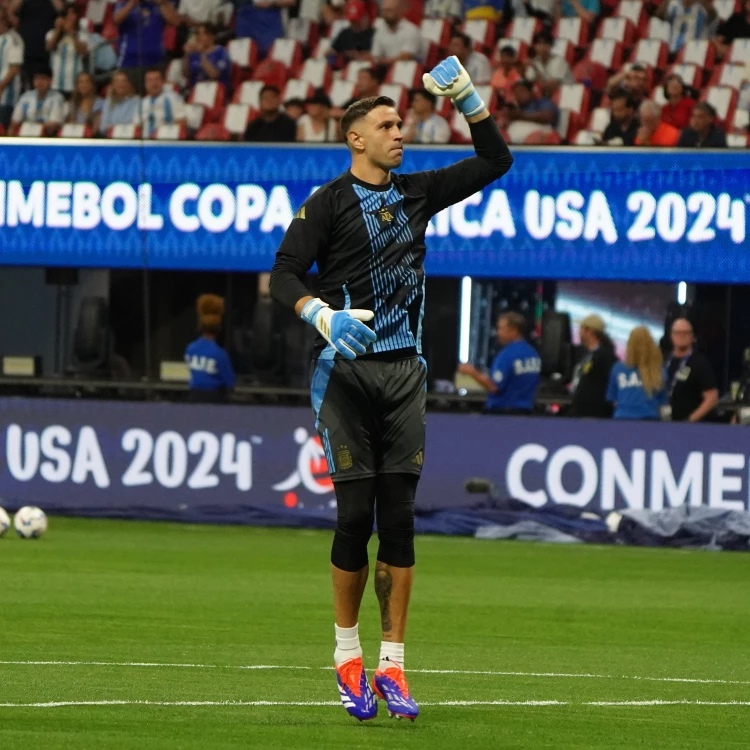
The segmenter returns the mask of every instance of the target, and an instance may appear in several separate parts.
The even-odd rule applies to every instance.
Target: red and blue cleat
[[[391,717],[414,719],[419,715],[419,707],[411,697],[403,670],[398,666],[392,666],[383,671],[379,670],[375,673],[372,684],[375,694],[381,699],[386,701],[388,712]]]
[[[350,715],[361,721],[369,720],[376,717],[378,708],[377,702],[368,682],[361,657],[356,657],[346,661],[336,668],[337,679],[340,697],[343,705]]]

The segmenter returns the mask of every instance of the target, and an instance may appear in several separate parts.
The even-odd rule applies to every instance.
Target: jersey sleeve
[[[495,386],[497,393],[502,393],[506,388],[510,374],[511,374],[512,360],[505,352],[500,352],[495,358],[492,364],[490,372],[490,378]]]
[[[513,157],[493,118],[489,117],[470,126],[476,156],[465,159],[445,168],[410,175],[415,184],[423,189],[428,197],[428,208],[430,215],[434,215],[447,207],[463,200],[503,176],[512,167]]]
[[[328,246],[334,217],[333,195],[329,189],[324,188],[313,194],[303,205],[292,220],[278,249],[270,280],[271,295],[282,304],[293,309],[300,299],[311,294],[302,281],[323,250]]]
[[[606,395],[606,401],[613,403],[618,402],[618,389],[617,380],[619,368],[615,365],[610,372]]]

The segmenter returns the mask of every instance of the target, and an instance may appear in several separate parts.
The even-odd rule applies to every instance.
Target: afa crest
[[[389,223],[393,221],[394,217],[390,211],[388,207],[384,206],[378,210],[377,214],[379,219],[384,223]]]

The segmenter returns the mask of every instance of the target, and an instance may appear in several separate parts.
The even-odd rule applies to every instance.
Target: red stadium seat
[[[602,133],[590,130],[581,130],[576,133],[572,143],[577,146],[595,146],[601,143],[602,137]]]
[[[454,110],[449,122],[451,129],[451,138],[450,143],[457,144],[467,144],[472,142],[471,132],[465,117],[455,110]]]
[[[349,81],[356,82],[358,73],[362,69],[366,69],[372,67],[372,62],[361,60],[351,60],[344,69],[344,73],[343,78]]]
[[[108,129],[106,134],[108,138],[124,140],[131,140],[141,138],[141,129],[139,126],[132,124],[119,124]]]
[[[597,133],[603,133],[606,128],[609,124],[611,119],[611,112],[608,108],[602,107],[597,107],[591,111],[591,114],[587,126],[587,130]]]
[[[713,86],[707,89],[701,97],[701,101],[706,101],[714,107],[717,113],[717,119],[723,127],[733,122],[738,95],[736,90],[727,87]]]
[[[404,86],[408,89],[418,88],[422,88],[422,77],[424,70],[420,64],[412,60],[407,61],[397,61],[391,66],[385,79],[387,83],[395,83]]]
[[[341,108],[355,96],[355,83],[341,79],[333,82],[328,91],[328,94],[333,106]]]
[[[446,48],[450,40],[451,28],[450,23],[444,19],[423,19],[420,25],[421,34],[423,39],[436,45],[440,48]]]
[[[569,65],[573,65],[575,58],[575,47],[569,40],[563,39],[559,39],[554,42],[552,50],[552,54],[561,57],[567,61]]]
[[[590,100],[589,90],[583,84],[564,84],[559,88],[554,97],[560,113],[557,130],[563,140],[570,142],[576,133],[589,118]]]
[[[208,122],[216,122],[219,116],[220,110],[224,107],[225,101],[225,89],[223,85],[215,81],[206,81],[197,83],[191,92],[189,99],[190,104],[198,104],[205,108],[205,117]]]
[[[715,68],[709,85],[730,87],[739,91],[749,72],[745,65],[728,63]]]
[[[500,49],[506,46],[512,47],[516,52],[517,58],[519,62],[524,63],[527,61],[529,50],[529,45],[525,42],[521,40],[513,38],[500,38],[496,44],[493,57],[493,61],[498,61],[500,56]]]
[[[614,14],[615,16],[628,19],[636,28],[639,35],[643,36],[647,26],[648,17],[642,0],[620,0]]]
[[[495,39],[495,24],[483,19],[466,20],[461,26],[462,31],[471,39],[482,47],[490,50],[494,47]]]
[[[84,17],[96,26],[103,26],[108,12],[111,16],[113,12],[113,4],[108,0],[87,0]]]
[[[679,75],[683,82],[687,85],[696,88],[700,86],[702,72],[697,66],[686,64],[685,65],[677,64],[671,67],[668,72],[670,74],[675,74]]]
[[[206,113],[206,109],[202,105],[187,103],[186,106],[186,122],[189,131],[198,131],[204,123]]]
[[[405,0],[403,4],[404,6],[404,17],[413,23],[419,27],[423,19],[424,11],[424,5],[422,0]]]
[[[406,88],[398,84],[386,83],[380,86],[379,95],[390,97],[396,104],[396,108],[401,114],[405,111],[408,105],[408,93]]]
[[[750,136],[739,133],[729,133],[727,136],[727,145],[732,148],[742,148],[744,149],[750,147]]]
[[[252,39],[246,37],[231,40],[227,46],[227,50],[231,63],[242,69],[251,69],[256,65],[257,59],[257,47],[255,43]]]
[[[187,81],[184,75],[183,68],[182,59],[176,59],[169,62],[167,67],[165,77],[165,81],[179,90],[184,89],[187,85]]]
[[[606,87],[609,75],[606,67],[600,63],[585,58],[573,67],[572,71],[575,81],[583,84],[595,91],[604,91]]]
[[[652,16],[649,20],[647,29],[644,37],[650,39],[657,39],[666,43],[669,44],[671,33],[671,28],[668,22]]]
[[[743,109],[736,109],[731,124],[731,130],[735,132],[747,132],[750,127],[750,111]]]
[[[332,71],[326,60],[306,59],[299,73],[299,79],[306,81],[311,84],[314,88],[326,88],[330,83],[332,75]]]
[[[305,100],[313,94],[313,88],[311,84],[306,81],[295,79],[289,79],[282,93],[282,101],[286,102],[287,100],[295,98]]]
[[[289,19],[287,26],[287,32],[288,38],[296,40],[309,49],[314,48],[318,41],[319,37],[319,30],[318,23],[307,18],[301,17]]]
[[[272,85],[281,90],[284,88],[288,75],[288,68],[282,63],[268,58],[259,63],[253,72],[251,81],[261,81],[268,85]]]
[[[260,106],[259,101],[261,88],[265,85],[263,81],[244,81],[241,85],[234,93],[233,102],[249,105],[252,110],[259,110]]]
[[[196,141],[227,141],[231,139],[231,135],[227,129],[220,123],[207,123],[196,133],[195,138]]]
[[[251,109],[249,105],[245,104],[230,104],[225,111],[222,125],[230,135],[237,136],[243,136],[250,120],[251,114]]]
[[[580,18],[562,18],[556,23],[553,35],[556,39],[566,39],[572,43],[577,48],[587,47],[589,38],[589,31],[588,24]]]
[[[542,28],[542,24],[538,19],[531,17],[525,18],[515,18],[507,27],[505,36],[509,39],[515,39],[523,42],[527,45],[531,45],[535,34]]]
[[[336,54],[331,45],[332,39],[328,37],[324,38],[321,38],[315,46],[312,55],[312,59],[317,60],[322,60],[327,61],[328,55],[336,55]]]
[[[75,123],[66,123],[62,125],[57,137],[68,138],[89,138],[92,134],[91,128],[83,124]]]
[[[18,136],[23,137],[43,137],[43,126],[41,123],[31,122],[23,122],[18,132]]]
[[[588,51],[586,59],[594,63],[598,63],[608,70],[618,70],[622,67],[623,53],[623,47],[620,43],[610,39],[595,39]]]
[[[732,44],[730,50],[728,62],[750,65],[750,39],[735,39]]]
[[[296,69],[302,62],[303,54],[302,45],[296,39],[281,38],[275,40],[269,52],[268,59],[283,64],[289,70]]]
[[[663,41],[656,39],[640,39],[634,48],[630,58],[630,63],[638,63],[645,64],[654,69],[664,69],[668,62],[669,52],[668,45]]]
[[[169,141],[186,140],[186,127],[175,124],[163,124],[155,129],[151,136],[151,140],[162,140]]]
[[[676,61],[681,64],[692,64],[704,69],[707,73],[713,69],[715,57],[715,45],[710,40],[691,40],[686,42],[682,49],[678,53]]]
[[[718,16],[721,21],[725,21],[735,12],[740,10],[741,3],[736,0],[713,0],[713,6],[716,11]]]
[[[616,41],[629,48],[634,42],[636,35],[636,28],[629,19],[622,17],[611,17],[603,20],[598,29],[597,37],[601,39],[610,39]]]

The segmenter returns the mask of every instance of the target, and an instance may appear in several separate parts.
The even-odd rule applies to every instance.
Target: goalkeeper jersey
[[[407,174],[392,174],[389,184],[374,185],[363,182],[347,171],[315,192],[302,206],[291,223],[278,250],[271,277],[271,295],[292,308],[300,298],[311,294],[302,281],[314,263],[318,263],[320,298],[336,310],[358,308],[372,310],[375,316],[371,324],[378,337],[364,357],[395,358],[421,353],[421,333],[425,302],[424,287],[425,232],[430,218],[443,209],[466,198],[501,177],[512,165],[512,156],[493,119],[488,118],[470,126],[476,155],[443,169]],[[319,335],[316,347],[318,354],[326,343]]]

